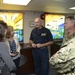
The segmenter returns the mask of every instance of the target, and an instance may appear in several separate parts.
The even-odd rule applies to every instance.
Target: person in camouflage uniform
[[[69,16],[69,18],[68,16],[65,22],[65,29],[67,32],[67,33],[66,37],[65,37],[62,45],[59,51],[56,52],[49,60],[49,61],[53,68],[55,68],[58,74],[59,75],[75,75],[75,36],[74,38],[75,34],[75,18],[73,16]]]

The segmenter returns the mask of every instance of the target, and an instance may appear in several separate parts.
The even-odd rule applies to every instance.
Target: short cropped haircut
[[[75,23],[75,17],[73,16],[69,16],[68,15],[67,20],[68,18]]]

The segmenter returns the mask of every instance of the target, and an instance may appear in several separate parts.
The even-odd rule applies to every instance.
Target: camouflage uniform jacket
[[[50,63],[53,67],[54,68],[56,69],[59,75],[75,75],[75,37],[73,38],[62,45],[62,46],[59,51],[56,52],[49,60]]]

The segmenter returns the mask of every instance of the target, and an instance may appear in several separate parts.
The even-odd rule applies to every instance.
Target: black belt
[[[42,49],[47,48],[46,46],[44,47],[39,48],[35,47],[38,49]]]
[[[47,47],[42,47],[39,49],[43,49]]]

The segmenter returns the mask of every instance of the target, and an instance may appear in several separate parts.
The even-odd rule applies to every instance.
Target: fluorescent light
[[[71,9],[75,9],[75,7],[70,7],[72,8],[68,8]]]
[[[22,5],[26,5],[32,0],[3,0],[3,3],[10,4]]]

